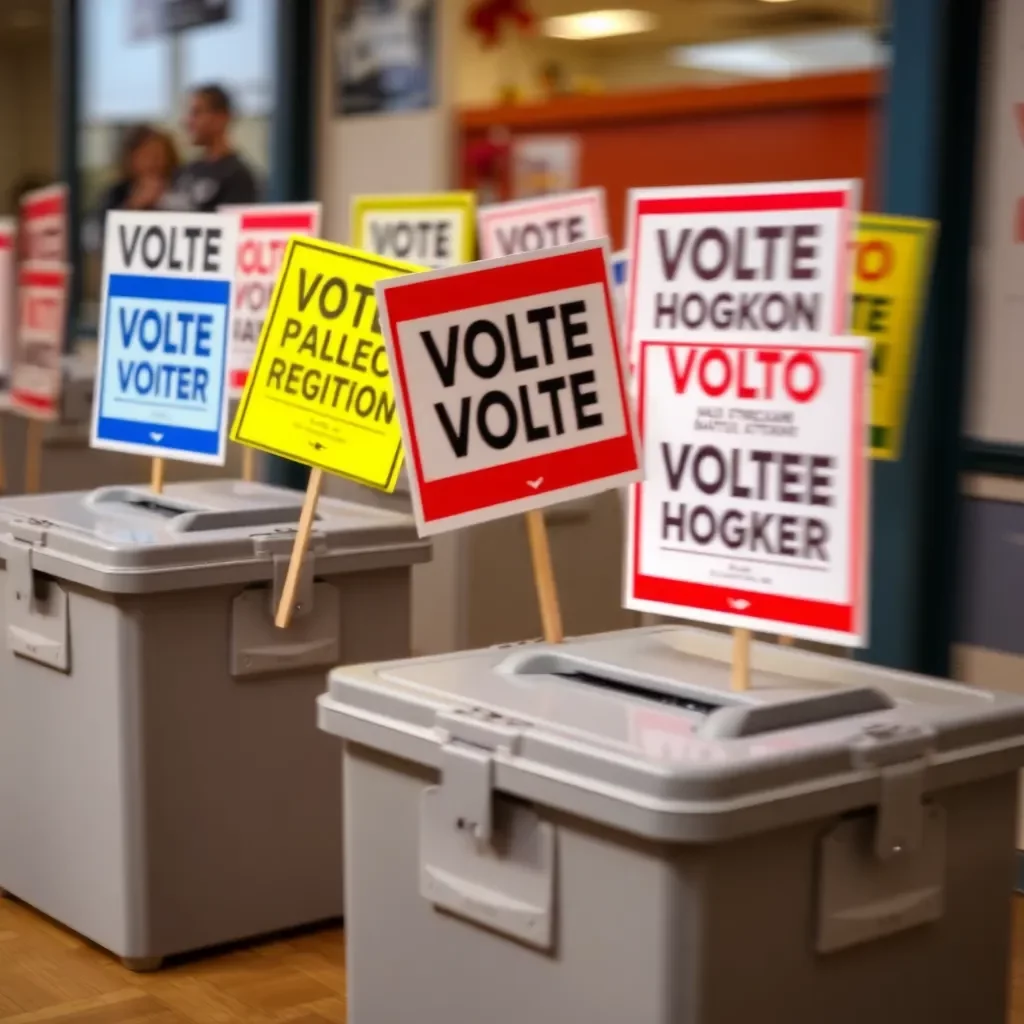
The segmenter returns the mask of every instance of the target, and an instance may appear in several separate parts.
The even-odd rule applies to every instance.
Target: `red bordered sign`
[[[643,342],[639,370],[639,420],[645,455],[643,483],[631,488],[626,603],[631,609],[848,645],[863,644],[866,635],[867,483],[866,421],[869,396],[866,341],[854,338],[822,339],[813,343],[795,339],[762,338],[745,342]]]
[[[59,420],[62,382],[62,357],[66,323],[66,310],[69,269],[58,265],[25,263],[18,270],[18,326],[11,379],[10,404],[13,410],[31,418],[46,420]]]
[[[604,189],[596,188],[481,207],[478,211],[478,237],[482,259],[488,259],[551,248],[586,240],[603,238],[607,233]]]
[[[631,364],[635,364],[638,343],[649,340],[741,340],[774,334],[812,339],[845,334],[848,330],[850,274],[848,250],[858,208],[859,182],[838,180],[632,190],[628,197],[629,279],[627,298],[627,335]]]
[[[68,187],[64,184],[56,184],[26,193],[20,200],[19,218],[20,246],[19,259],[28,262],[66,263],[68,258],[67,222],[68,208]]]
[[[229,347],[229,392],[232,397],[239,397],[244,389],[250,367],[253,361],[272,292],[281,267],[285,249],[290,236],[318,237],[320,231],[321,207],[320,203],[271,205],[225,206],[220,211],[238,214],[239,222],[238,256],[235,277]]]
[[[639,442],[628,399],[609,283],[607,244],[601,240],[379,282],[378,301],[398,403],[419,531],[425,535],[506,516],[605,490],[640,477]]]

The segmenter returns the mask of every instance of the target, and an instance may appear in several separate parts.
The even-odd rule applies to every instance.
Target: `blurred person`
[[[175,144],[169,135],[148,125],[138,125],[127,132],[122,144],[119,178],[107,192],[100,209],[149,210],[158,209],[178,170],[180,162]]]
[[[220,85],[211,84],[195,88],[191,94],[186,120],[186,129],[191,143],[201,150],[201,156],[183,168],[175,181],[174,190],[177,208],[202,212],[212,212],[226,204],[246,204],[256,202],[258,198],[255,177],[247,165],[232,147],[229,134],[233,112],[231,97]]]

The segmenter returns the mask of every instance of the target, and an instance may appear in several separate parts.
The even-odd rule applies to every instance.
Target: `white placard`
[[[865,642],[868,472],[866,429],[868,411],[867,344],[863,339],[761,338],[738,343],[691,341],[643,343],[638,369],[640,426],[644,449],[644,482],[631,488],[625,602],[630,609],[835,643],[859,645]]]
[[[607,235],[604,189],[597,188],[481,207],[478,211],[478,234],[481,256],[486,259],[562,246],[584,240],[601,238]]]
[[[70,269],[60,264],[42,263],[24,263],[19,267],[17,277],[17,329],[9,398],[11,409],[27,417],[47,421],[59,421],[62,384],[62,360],[67,321],[67,298]]]
[[[419,530],[422,536],[487,521],[608,489],[639,477],[639,444],[628,400],[608,277],[607,248],[605,242],[587,243],[378,282],[377,295],[399,407]]]

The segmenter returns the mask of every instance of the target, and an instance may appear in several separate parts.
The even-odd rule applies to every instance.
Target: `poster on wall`
[[[574,136],[527,136],[514,139],[512,150],[512,164],[513,198],[522,199],[576,190],[579,186],[579,139]]]
[[[436,0],[340,0],[332,38],[334,105],[335,116],[363,115],[426,109],[433,105]]]

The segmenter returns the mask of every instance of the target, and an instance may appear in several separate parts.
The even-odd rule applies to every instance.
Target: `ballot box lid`
[[[145,487],[115,486],[88,491],[21,496],[0,500],[0,559],[29,554],[33,571],[112,593],[135,593],[274,579],[287,564],[296,534],[304,493],[260,483],[231,480],[212,480],[168,485],[159,496]],[[310,540],[309,555],[317,575],[412,564],[430,559],[430,544],[418,538],[411,514],[321,496]]]

